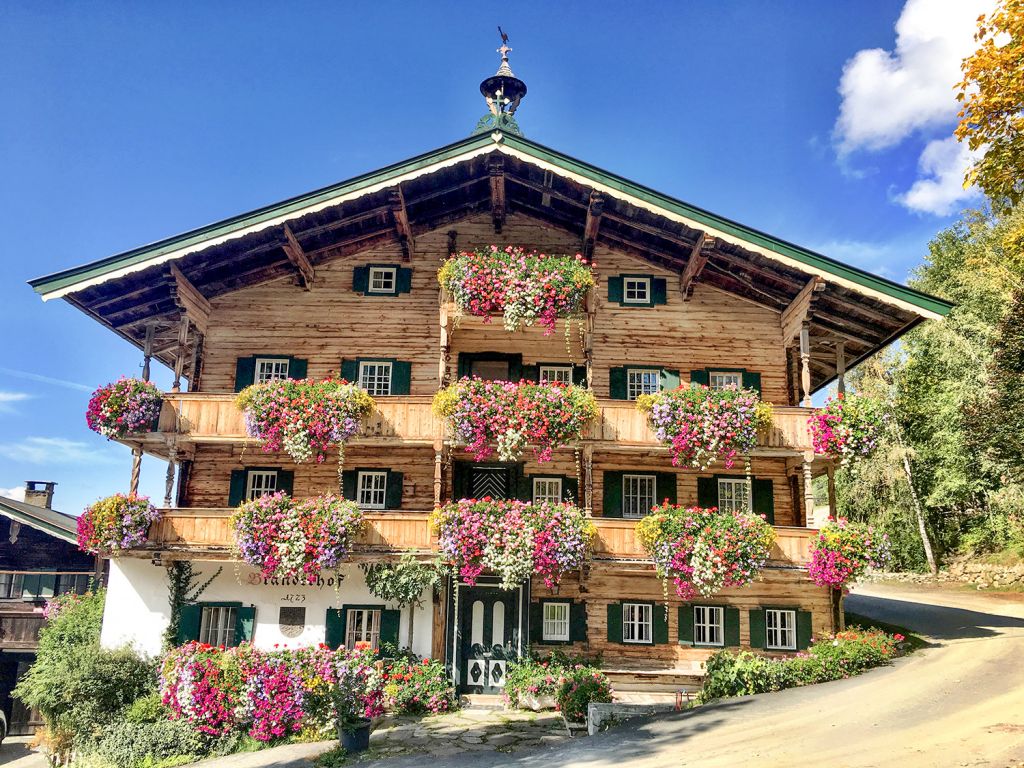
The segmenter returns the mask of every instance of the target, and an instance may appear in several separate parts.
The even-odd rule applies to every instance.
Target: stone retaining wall
[[[972,584],[981,589],[988,588],[1007,588],[1024,587],[1024,565],[1011,566],[977,562],[966,559],[957,559],[944,566],[935,577],[928,573],[920,573],[874,572],[866,576],[862,581],[891,581],[907,583],[921,583],[946,582]]]

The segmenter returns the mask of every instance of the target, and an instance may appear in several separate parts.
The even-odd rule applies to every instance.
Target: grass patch
[[[904,636],[904,646],[902,650],[904,654],[908,654],[930,645],[930,643],[918,635],[903,627],[885,622],[880,621],[848,611],[844,613],[847,628],[854,625],[866,628],[875,627],[889,634],[900,634]]]

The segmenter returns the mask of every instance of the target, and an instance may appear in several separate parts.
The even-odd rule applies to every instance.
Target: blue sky
[[[83,416],[91,389],[139,368],[140,353],[64,302],[41,302],[25,280],[105,256],[405,159],[468,135],[485,108],[477,84],[497,68],[497,23],[511,35],[513,69],[531,89],[516,117],[528,137],[682,199],[900,281],[924,257],[927,241],[975,199],[958,188],[966,155],[948,139],[955,119],[953,85],[983,0],[784,2],[698,0],[682,3],[521,2],[498,5],[476,3],[42,2],[28,0],[0,4],[0,224],[0,320],[5,333],[0,371],[0,494],[29,479],[58,481],[56,507],[75,513],[92,500],[127,487],[131,454],[87,430]],[[159,500],[163,495],[163,465],[147,459],[141,489]],[[167,385],[168,373],[158,368],[155,379]]]

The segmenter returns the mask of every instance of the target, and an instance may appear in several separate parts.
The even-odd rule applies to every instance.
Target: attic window
[[[651,304],[651,279],[647,277],[625,277],[623,281],[623,302],[627,304]]]
[[[383,294],[392,294],[396,293],[396,285],[397,269],[394,267],[370,267],[369,276],[368,293]]]

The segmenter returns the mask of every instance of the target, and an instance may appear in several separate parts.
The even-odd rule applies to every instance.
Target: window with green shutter
[[[236,362],[235,383],[234,390],[238,392],[255,383],[284,379],[305,379],[308,374],[308,363],[306,359],[276,354],[258,354],[250,356],[238,358]]]
[[[340,366],[340,377],[351,383],[355,383],[374,397],[410,394],[412,363],[391,358],[371,358],[342,359]]]
[[[362,467],[342,471],[342,494],[345,499],[355,501],[362,509],[401,509],[402,500],[404,473],[381,467]]]
[[[279,467],[248,467],[243,469],[232,470],[230,480],[228,506],[234,507],[246,501],[277,492],[283,492],[293,496],[294,490],[294,470],[285,470]]]
[[[382,604],[360,605],[345,604],[339,609],[327,609],[325,625],[325,644],[334,650],[342,645],[352,649],[359,644],[367,644],[379,653],[385,645],[398,649],[401,611],[386,608]]]
[[[680,386],[680,371],[673,369],[669,369],[650,365],[633,364],[622,367],[613,367],[609,369],[609,395],[610,399],[635,400],[642,394],[654,394],[660,391],[668,391],[676,389]]]
[[[726,367],[711,367],[690,371],[690,384],[700,384],[715,389],[724,389],[730,386],[740,387],[754,390],[761,394],[761,373],[754,371],[749,371],[744,368]]]
[[[181,606],[175,642],[179,645],[192,641],[197,641],[215,646],[233,647],[245,642],[252,642],[254,638],[256,609],[253,605],[245,606],[240,602],[234,601],[222,602],[211,602],[190,603]]]
[[[608,301],[626,307],[648,308],[667,303],[667,279],[648,274],[622,274],[608,278]]]
[[[369,296],[397,296],[411,291],[412,279],[412,269],[395,264],[371,264],[362,266],[358,266],[353,269],[353,291]]]
[[[745,475],[716,475],[712,477],[697,477],[697,505],[702,508],[739,509],[743,506],[735,506],[740,502],[746,503],[746,492],[740,493],[736,487],[736,483],[745,483],[746,479]],[[774,524],[774,494],[772,479],[752,477],[750,484],[751,503],[754,514],[763,515],[769,524]]]

